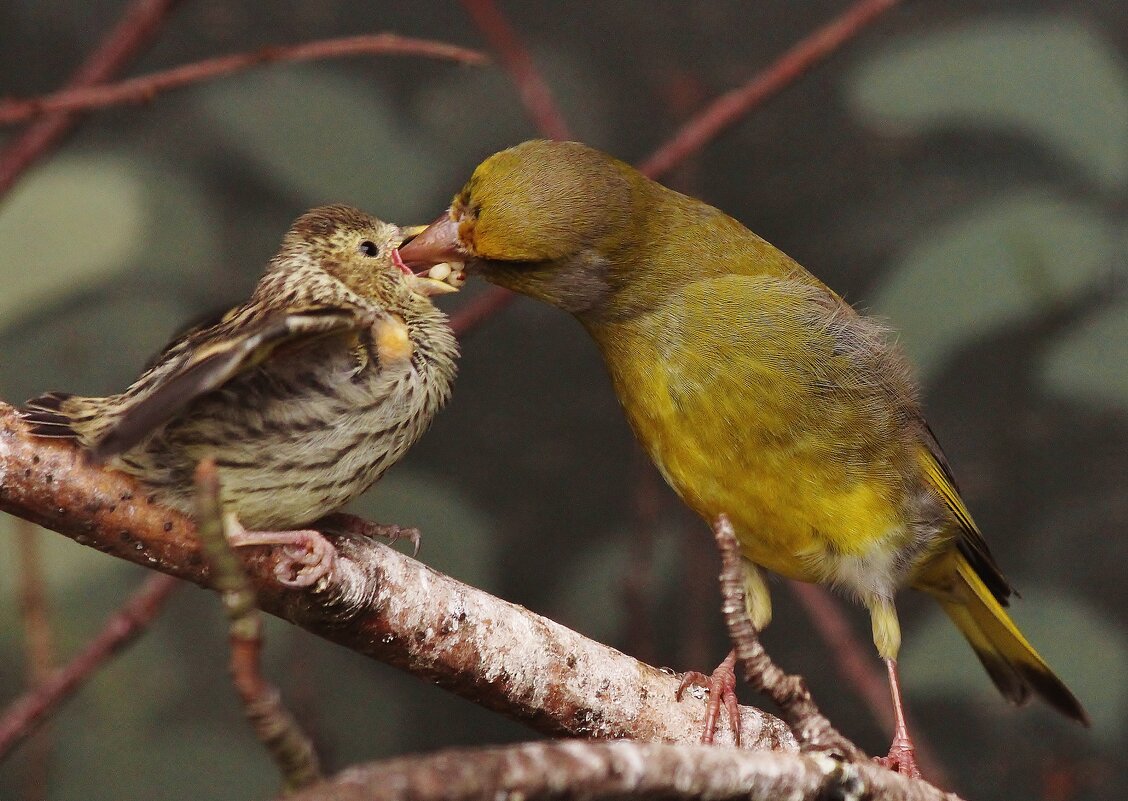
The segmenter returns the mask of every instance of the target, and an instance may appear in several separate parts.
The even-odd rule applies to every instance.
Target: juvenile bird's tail
[[[29,426],[32,434],[41,437],[75,439],[85,447],[90,447],[113,421],[114,416],[108,413],[113,407],[111,398],[87,398],[60,392],[52,392],[29,400],[20,411],[20,416]]]
[[[1090,719],[1078,700],[1029,643],[1003,608],[961,553],[954,551],[941,557],[940,564],[930,566],[917,586],[935,597],[967,640],[999,690],[1008,700],[1017,705],[1026,703],[1033,692],[1063,714],[1088,726]]]

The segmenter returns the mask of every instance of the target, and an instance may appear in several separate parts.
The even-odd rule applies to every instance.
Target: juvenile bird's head
[[[481,163],[445,213],[421,234],[399,250],[406,264],[414,268],[454,260],[466,260],[468,270],[479,273],[488,280],[579,314],[596,310],[618,289],[615,267],[623,250],[631,246],[639,221],[638,198],[648,182],[627,164],[579,143],[532,140],[495,154]]]
[[[282,247],[273,263],[274,269],[291,269],[297,267],[312,267],[328,272],[363,297],[387,299],[405,291],[428,295],[457,291],[462,279],[461,274],[447,271],[440,280],[424,271],[417,275],[402,262],[396,249],[409,236],[422,229],[406,229],[380,220],[360,210],[345,205],[332,205],[313,209],[297,219],[284,237]]]

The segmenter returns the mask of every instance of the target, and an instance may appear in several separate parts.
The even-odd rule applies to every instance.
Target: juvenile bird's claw
[[[710,694],[701,739],[702,744],[711,744],[714,740],[721,704],[725,706],[733,733],[736,747],[740,747],[740,720],[739,705],[736,695],[735,652],[731,652],[721,664],[709,675],[696,671],[686,671],[676,693],[676,700],[680,701],[686,689],[692,686],[703,686]]]
[[[406,539],[412,543],[413,547],[412,557],[417,556],[421,542],[421,533],[419,529],[414,527],[403,527],[396,524],[384,524],[372,522],[348,513],[339,512],[326,516],[317,522],[317,526],[332,530],[364,537],[387,539],[392,545],[401,539]]]
[[[330,576],[335,569],[337,554],[335,547],[320,532],[313,530],[279,531],[247,531],[240,526],[234,527],[229,525],[228,539],[233,548],[258,545],[279,546],[274,553],[275,562],[272,573],[280,584],[293,588],[303,588],[315,585],[323,578]]]

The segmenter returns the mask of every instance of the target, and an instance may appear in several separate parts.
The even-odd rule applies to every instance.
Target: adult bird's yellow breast
[[[807,325],[812,288],[774,276],[730,275],[696,281],[674,292],[658,310],[625,322],[588,326],[602,348],[618,395],[636,434],[670,484],[694,510],[709,520],[724,512],[733,520],[747,558],[778,573],[805,580],[826,580],[842,557],[863,556],[883,541],[895,547],[908,534],[903,512],[904,477],[899,471],[902,446],[892,408],[884,409],[864,397],[873,387],[849,387],[855,365],[836,350],[825,326]]]

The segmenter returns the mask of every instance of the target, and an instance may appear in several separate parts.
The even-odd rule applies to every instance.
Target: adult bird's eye
[[[379,255],[379,249],[377,245],[371,241],[365,240],[360,243],[358,247],[359,252],[368,257],[375,257]]]

